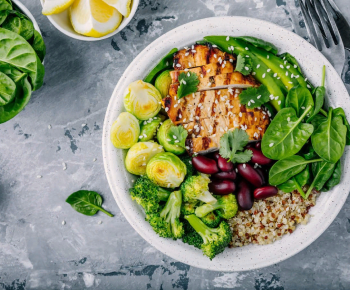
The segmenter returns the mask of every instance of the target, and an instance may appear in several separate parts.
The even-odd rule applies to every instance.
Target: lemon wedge
[[[42,14],[47,15],[57,14],[62,12],[68,8],[74,1],[75,0],[45,0],[44,3],[43,7]]]
[[[128,17],[130,13],[131,9],[131,0],[103,0],[104,2],[113,7],[117,9],[124,17]]]
[[[108,5],[102,0],[76,0],[70,8],[70,17],[72,25],[75,31],[83,35],[94,37],[101,37],[110,33],[117,29],[120,24],[122,20],[122,15],[114,8]]]

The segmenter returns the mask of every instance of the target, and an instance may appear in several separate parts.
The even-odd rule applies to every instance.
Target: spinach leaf
[[[0,11],[8,10],[12,10],[12,6],[11,3],[7,2],[9,1],[4,0],[0,0]]]
[[[322,108],[324,103],[324,99],[326,91],[325,86],[324,88],[325,80],[325,67],[324,65],[323,70],[322,82],[321,86],[317,87],[314,94],[315,96],[315,106],[314,110],[312,114],[307,120],[308,123],[312,120],[314,116],[315,116],[319,113]]]
[[[309,145],[308,151],[304,153],[303,152],[303,156],[306,160],[310,160],[315,159],[320,157],[316,154],[316,153],[312,146]]]
[[[102,197],[97,193],[93,191],[81,190],[78,191],[73,193],[66,199],[66,202],[70,204],[73,208],[74,209],[80,213],[89,216],[95,215],[98,211],[101,211],[108,215],[108,216],[113,217],[114,215],[108,212],[102,208]]]
[[[301,74],[302,72],[302,71],[298,62],[294,56],[287,52],[284,53],[278,56],[282,59],[285,60],[289,63],[293,65],[295,69],[296,68]]]
[[[279,111],[268,127],[262,139],[262,151],[265,156],[271,159],[279,160],[293,155],[300,151],[313,132],[313,125],[304,123],[302,121],[307,113],[313,108],[310,105],[299,118],[296,115],[294,108],[285,108]]]
[[[327,119],[321,123],[319,125],[311,137],[312,145],[317,154],[323,159],[328,162],[332,163],[336,163],[341,157],[344,151],[345,147],[346,139],[346,135],[347,129],[343,122],[342,118],[339,116],[333,116],[332,112],[332,108],[330,108]]]
[[[33,48],[37,54],[42,63],[46,54],[46,46],[43,39],[41,35],[38,31],[34,30],[34,36],[31,44]]]
[[[150,72],[146,77],[144,80],[145,82],[149,83],[154,84],[154,83],[156,76],[164,70],[173,68],[173,54],[179,50],[176,48],[174,48],[164,57],[159,62]]]
[[[251,44],[259,48],[261,48],[275,55],[279,52],[278,51],[277,47],[273,44],[269,42],[265,41],[261,39],[249,36],[242,36],[240,37],[235,37],[236,39],[240,39],[250,43]]]
[[[0,106],[3,106],[7,104],[12,101],[15,96],[16,85],[14,81],[9,77],[5,74],[0,71]]]
[[[320,114],[317,114],[316,117],[315,115],[311,121],[311,123],[314,127],[314,131],[316,130],[321,123],[327,120],[327,118]]]
[[[304,170],[307,164],[322,161],[322,159],[306,160],[302,157],[297,155],[294,155],[278,161],[272,166],[269,172],[269,181],[270,185],[278,185],[283,183],[287,181],[291,178],[299,173]]]
[[[331,176],[327,181],[321,190],[322,191],[328,191],[333,187],[340,183],[341,175],[342,172],[341,167],[341,161],[339,160],[335,165],[334,171],[333,172]]]
[[[288,94],[286,100],[286,107],[290,107],[294,109],[298,117],[300,117],[305,112],[306,108],[310,107],[314,108],[314,102],[310,91],[306,88],[299,85],[294,87],[288,92]]]
[[[276,115],[277,112],[273,105],[270,103],[266,103],[263,105],[267,110],[268,114],[271,119],[273,119]]]
[[[18,34],[24,38],[26,40],[28,40],[32,38],[34,33],[34,28],[33,24],[26,16],[19,12],[15,11],[11,11],[10,13],[2,25],[2,27]]]
[[[345,113],[343,109],[339,107],[333,110],[333,114],[334,116],[338,116],[342,117],[344,123],[347,129],[346,140],[346,145],[350,145],[350,125],[346,117]]]
[[[4,22],[9,14],[9,10],[0,10],[0,25]]]
[[[298,185],[301,186],[307,185],[310,179],[310,175],[309,166],[307,165],[304,170],[299,173],[290,179],[285,182],[276,186],[284,192],[287,193],[291,192],[297,189],[298,189]]]

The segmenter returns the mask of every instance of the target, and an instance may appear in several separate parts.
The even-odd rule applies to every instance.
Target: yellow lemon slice
[[[114,8],[108,5],[102,0],[75,0],[74,4],[70,8],[70,17],[72,25],[75,31],[83,35],[94,37],[101,37],[110,33],[117,29],[120,24],[122,20],[122,15]]]
[[[43,7],[42,14],[47,15],[57,14],[62,12],[68,8],[74,1],[75,0],[45,0],[44,3]]]
[[[130,13],[131,9],[131,0],[103,0],[104,2],[113,7],[117,9],[124,17],[128,17]]]

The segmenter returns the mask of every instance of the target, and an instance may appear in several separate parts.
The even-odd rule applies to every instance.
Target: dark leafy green
[[[102,208],[102,197],[97,193],[93,191],[81,190],[78,191],[73,193],[66,199],[66,202],[70,204],[73,208],[74,209],[80,213],[89,216],[95,215],[98,211],[101,211],[111,217],[115,216]]]
[[[323,68],[323,73],[321,86],[320,86],[315,89],[314,96],[315,100],[314,101],[315,103],[315,107],[313,112],[309,118],[308,117],[307,122],[309,122],[319,113],[322,108],[324,103],[324,99],[326,91],[325,86],[324,88],[325,80],[325,65]]]
[[[242,91],[239,96],[240,102],[243,106],[244,105],[250,109],[256,108],[261,106],[266,103],[270,100],[269,96],[270,94],[265,85],[262,85],[258,87],[254,87],[246,88],[248,89]]]
[[[324,185],[321,191],[327,191],[332,190],[330,189],[340,183],[342,171],[341,166],[341,161],[339,160],[335,165],[334,171],[333,172],[331,176]]]
[[[314,102],[310,91],[306,88],[299,85],[294,87],[288,92],[288,94],[286,100],[286,107],[290,107],[294,109],[298,117],[299,117],[304,114],[305,110],[310,107],[314,108]]]
[[[327,119],[319,124],[319,125],[311,137],[312,145],[316,153],[323,159],[328,162],[332,163],[336,163],[341,157],[344,151],[346,142],[346,136],[347,128],[343,123],[343,119],[339,116],[333,116],[332,112],[332,108],[330,108]]]
[[[16,85],[14,81],[4,73],[3,74],[0,70],[0,106],[3,106],[7,104],[12,101],[15,96]]]
[[[2,27],[18,34],[24,38],[26,40],[28,40],[32,38],[34,34],[34,28],[33,24],[26,16],[19,12],[15,11],[11,11],[4,22],[3,21]]]
[[[275,160],[279,160],[293,155],[300,151],[313,132],[313,125],[304,123],[302,121],[307,113],[313,108],[310,105],[299,118],[296,115],[294,108],[285,108],[279,111],[268,127],[262,139],[262,152],[267,157]]]
[[[339,107],[333,110],[333,115],[336,116],[340,116],[342,118],[345,125],[347,129],[346,138],[346,145],[350,145],[350,125],[346,117],[345,113],[343,109]]]
[[[274,54],[275,56],[278,52],[278,51],[277,47],[273,44],[269,42],[265,41],[261,39],[249,36],[244,36],[240,37],[237,37],[235,38],[240,39],[250,43],[251,44],[255,46],[263,49]]]
[[[33,48],[37,54],[42,63],[46,54],[46,46],[43,39],[41,35],[38,31],[34,30],[34,36],[31,44]]]
[[[290,179],[283,183],[276,186],[285,193],[288,193],[298,189],[299,186],[302,186],[307,185],[310,179],[310,173],[308,165],[307,165],[304,170],[299,173]]]

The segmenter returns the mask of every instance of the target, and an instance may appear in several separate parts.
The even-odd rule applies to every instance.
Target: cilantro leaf
[[[180,85],[178,89],[177,94],[178,99],[182,99],[181,98],[193,93],[197,92],[197,87],[199,83],[199,81],[198,77],[195,73],[189,72],[186,73],[182,72],[179,76],[178,78]]]
[[[185,130],[183,126],[179,125],[181,126],[172,126],[169,130],[167,134],[168,140],[169,143],[173,145],[177,145],[182,147],[185,148],[185,142],[188,134],[187,130]]]
[[[258,87],[251,87],[244,90],[242,92],[239,96],[240,102],[243,106],[244,105],[250,109],[256,108],[270,101],[270,94],[266,86],[265,85],[261,85]]]
[[[237,128],[233,131],[230,131],[224,134],[220,139],[220,148],[219,152],[222,157],[228,159],[233,162],[244,163],[248,162],[252,158],[252,153],[250,150],[246,150],[243,152],[236,152],[238,151],[242,151],[249,141],[249,137],[247,133],[243,130]]]
[[[241,53],[237,55],[237,59],[235,71],[237,71],[241,73],[245,76],[250,74],[252,70],[253,66],[252,63],[251,58],[247,57]]]

